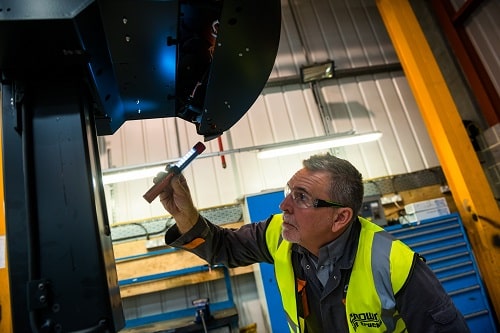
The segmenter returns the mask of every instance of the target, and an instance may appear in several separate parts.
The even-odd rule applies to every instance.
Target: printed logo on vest
[[[354,313],[350,314],[350,321],[351,325],[354,329],[356,331],[359,326],[369,327],[373,327],[377,328],[381,326],[382,322],[377,313],[371,313],[367,312],[365,313]]]

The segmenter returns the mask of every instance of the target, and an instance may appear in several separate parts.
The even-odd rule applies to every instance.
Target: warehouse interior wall
[[[250,147],[349,131],[364,132],[379,130],[384,134],[379,141],[360,145],[330,149],[336,155],[349,160],[359,168],[368,184],[405,175],[413,175],[430,170],[440,169],[440,162],[399,58],[378,11],[375,1],[322,1],[282,0],[283,19],[280,44],[276,61],[268,83],[252,107],[235,126],[222,135],[220,144],[214,140],[206,143],[209,157],[199,157],[185,172],[195,202],[200,209],[241,204],[245,195],[280,188],[301,165],[301,160],[308,157],[309,153],[258,161],[256,152],[224,153]],[[99,138],[103,170],[131,166],[144,166],[181,157],[195,142],[200,140],[191,124],[178,119],[168,118],[126,122],[114,135]],[[474,94],[447,38],[440,28],[429,2],[411,1],[411,5],[442,72],[461,118],[479,130],[479,135],[471,134],[471,140],[476,140],[480,148],[476,151],[482,162],[487,159],[489,146],[498,144],[491,138],[497,138],[498,125],[490,126],[478,108]],[[152,177],[127,182],[105,185],[110,223],[116,226],[153,220],[164,217],[165,213],[159,202],[148,203],[141,198],[144,191],[152,185]],[[165,297],[160,293],[126,298],[124,303],[131,318],[158,311]],[[323,62],[333,59],[338,76],[327,80],[306,84],[300,83],[300,67]],[[255,301],[258,296],[253,290],[255,281],[244,273],[235,275],[235,286],[249,293],[238,294],[247,302]],[[447,196],[452,212],[457,210],[451,194],[438,191],[447,181],[439,178],[437,187],[429,189],[423,181],[422,188],[432,196]],[[411,189],[404,194],[406,201],[424,199]],[[494,177],[488,176],[493,191],[497,191],[498,183]],[[389,214],[401,211],[398,207],[385,207]],[[493,169],[483,163],[487,173]],[[252,318],[243,318],[244,325]],[[243,301],[236,302],[241,310]],[[498,26],[492,30],[493,38]]]

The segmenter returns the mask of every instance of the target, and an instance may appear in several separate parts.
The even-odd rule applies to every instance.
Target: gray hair
[[[353,209],[354,216],[356,216],[360,210],[363,201],[364,191],[362,176],[360,172],[348,161],[327,153],[314,155],[303,161],[303,166],[310,171],[327,171],[330,175],[330,186],[331,200],[341,203]]]

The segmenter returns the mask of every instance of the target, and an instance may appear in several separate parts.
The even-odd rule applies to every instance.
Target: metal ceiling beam
[[[437,63],[411,7],[408,0],[376,0],[376,3],[394,46],[427,128],[467,232],[498,319],[500,315],[500,254],[497,242],[500,214],[499,208],[486,177],[464,127],[456,106]]]

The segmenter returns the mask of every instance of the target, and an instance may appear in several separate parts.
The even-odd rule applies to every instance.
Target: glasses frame
[[[314,203],[312,207],[316,208],[329,207],[334,207],[343,208],[347,207],[346,205],[336,202],[328,201],[320,199],[314,199]]]
[[[346,205],[336,202],[320,199],[313,199],[312,202],[312,206],[300,207],[298,208],[305,208],[303,209],[310,208],[317,208],[334,207],[343,208],[347,207]],[[287,184],[284,189],[285,199],[288,195],[292,195],[292,199],[295,205],[297,205],[295,199],[292,194],[292,188]]]

